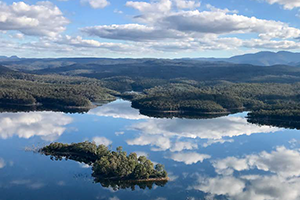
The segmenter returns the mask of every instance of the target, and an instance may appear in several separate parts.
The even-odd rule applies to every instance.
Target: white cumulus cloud
[[[270,4],[276,4],[276,3],[281,5],[285,8],[284,9],[292,10],[290,9],[299,8],[300,6],[300,1],[298,0],[263,0]]]
[[[106,0],[81,0],[82,3],[85,4],[83,3],[88,3],[92,8],[97,9],[101,9],[106,7],[110,5],[110,2]]]
[[[69,24],[69,20],[65,18],[59,8],[47,0],[43,2],[39,2],[34,5],[30,5],[23,2],[15,2],[8,6],[5,2],[0,2],[0,30],[7,31],[12,30],[19,31],[25,35],[44,36],[49,36],[53,37],[66,30],[65,25]]]

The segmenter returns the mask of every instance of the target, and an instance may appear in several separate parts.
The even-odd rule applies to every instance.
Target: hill
[[[239,64],[248,64],[262,66],[283,65],[291,65],[295,66],[300,63],[300,53],[295,53],[286,51],[272,52],[267,51],[263,51],[258,53],[239,55],[228,58],[197,58],[194,60],[209,61],[213,62],[220,61]]]
[[[138,78],[146,78],[167,80],[178,79],[187,79],[197,81],[220,81],[243,82],[268,82],[287,83],[291,83],[300,81],[300,67],[282,65],[268,66],[261,66],[242,64],[237,64],[214,62],[200,62],[177,60],[176,62],[173,60],[154,60],[152,61],[142,62],[134,64],[121,63],[108,65],[92,64],[74,64],[68,66],[31,71],[33,73],[44,75],[45,74],[56,74],[72,76],[80,76],[92,78],[102,79],[120,76],[124,76],[135,79]]]

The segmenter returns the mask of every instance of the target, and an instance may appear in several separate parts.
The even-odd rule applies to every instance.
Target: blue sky
[[[169,0],[146,0],[142,1],[112,0],[66,0],[38,1],[34,0],[18,1],[7,0],[0,3],[0,55],[10,56],[15,55],[22,57],[143,57],[169,58],[190,57],[228,57],[234,55],[262,51],[279,51],[284,50],[297,52],[300,48],[300,0],[294,0]]]

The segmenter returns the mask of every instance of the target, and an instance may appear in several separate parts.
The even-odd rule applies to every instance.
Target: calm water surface
[[[130,102],[118,100],[114,102],[94,109],[85,114],[69,114],[54,112],[0,113],[0,200],[90,200],[97,199],[122,200],[149,199],[153,200],[194,199],[230,199],[239,200],[300,199],[300,131],[249,124],[245,118],[246,114],[242,113],[213,119],[158,119],[140,115],[138,111],[130,107]],[[126,152],[136,152],[140,155],[145,155],[152,161],[164,164],[172,180],[162,187],[154,185],[151,189],[121,189],[117,190],[103,187],[98,183],[93,183],[90,167],[73,161],[53,161],[48,157],[29,151],[25,151],[26,148],[41,147],[55,141],[67,143],[86,141],[94,141],[99,144],[111,145],[113,149],[121,145]]]

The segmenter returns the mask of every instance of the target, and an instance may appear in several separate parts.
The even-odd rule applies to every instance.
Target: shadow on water
[[[155,186],[163,187],[166,185],[167,181],[148,181],[144,182],[132,181],[111,180],[103,179],[99,179],[96,177],[94,177],[94,179],[95,183],[99,183],[103,186],[101,187],[110,188],[111,188],[116,191],[116,190],[125,189],[131,189],[132,191],[136,190],[137,185],[140,189],[146,190],[144,189],[150,189],[150,190],[155,188]]]
[[[139,110],[140,114],[150,117],[159,118],[174,118],[193,119],[211,119],[220,117],[225,116],[227,116],[231,113],[224,113],[216,114],[218,113],[213,114],[209,114],[193,112],[158,112],[156,111],[142,110],[143,109]]]
[[[276,127],[281,128],[291,129],[295,129],[300,130],[300,120],[294,119],[290,119],[275,117],[248,117],[247,120],[250,123],[258,125],[264,125]]]
[[[87,113],[90,109],[91,108],[69,107],[57,106],[33,105],[24,106],[18,105],[2,105],[1,103],[0,108],[0,113],[6,112],[10,112],[14,113],[19,112],[23,112],[42,111],[51,111],[56,112],[73,113]]]

